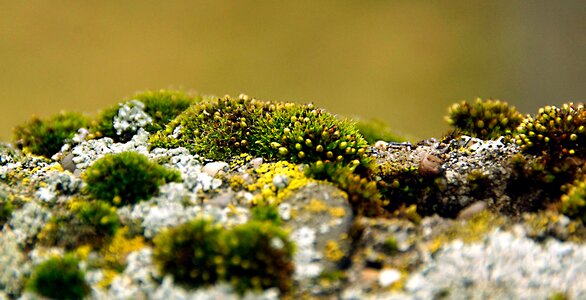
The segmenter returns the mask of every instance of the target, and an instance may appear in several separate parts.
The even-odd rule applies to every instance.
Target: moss
[[[457,213],[456,209],[451,207],[438,205],[434,198],[437,193],[442,187],[441,176],[441,172],[421,172],[421,164],[416,164],[408,161],[400,163],[392,161],[385,161],[377,166],[376,177],[380,179],[376,182],[382,196],[387,211],[392,212],[409,207],[417,207],[417,214],[424,215],[432,215],[436,213],[445,217],[454,217]]]
[[[586,110],[583,104],[568,103],[559,108],[554,106],[547,106],[540,109],[537,115],[533,116],[527,116],[519,126],[515,138],[516,142],[524,152],[558,159],[574,156],[584,158],[586,154]]]
[[[345,165],[341,163],[317,161],[317,162],[310,164],[306,170],[306,174],[316,179],[328,180],[336,185],[342,190],[346,192],[355,213],[368,216],[381,216],[385,214],[384,208],[386,204],[382,199],[375,180],[370,179],[371,176],[357,174],[356,168],[358,164],[350,165]]]
[[[180,181],[180,173],[174,170],[170,170],[150,161],[146,156],[135,152],[124,152],[117,154],[107,155],[97,161],[85,171],[86,190],[92,198],[106,201],[116,206],[120,206],[133,203],[150,198],[158,191],[159,186],[167,182],[176,181]]]
[[[388,255],[392,255],[397,253],[399,249],[399,246],[397,241],[396,238],[392,237],[390,237],[386,239],[383,245],[383,248]]]
[[[560,212],[572,218],[580,220],[586,225],[586,176],[583,176],[575,181],[571,184],[563,188],[568,192],[561,196],[561,200],[559,204]]]
[[[13,210],[13,206],[10,200],[6,194],[5,196],[1,190],[0,191],[0,228],[9,220],[12,214]]]
[[[213,284],[225,275],[226,271],[225,263],[226,247],[222,235],[222,228],[206,219],[197,219],[174,228],[164,230],[155,237],[154,242],[155,247],[153,253],[153,258],[161,271],[166,274],[172,274],[174,278],[175,282],[195,287],[203,285]]]
[[[260,221],[269,221],[277,225],[281,225],[283,222],[278,211],[277,207],[274,205],[259,205],[251,208],[251,220]]]
[[[30,153],[43,156],[49,158],[61,150],[61,147],[70,139],[72,139],[78,130],[89,125],[89,120],[84,116],[80,114],[71,112],[62,112],[46,119],[42,119],[35,116],[25,124],[17,126],[13,132],[15,144],[18,148]]]
[[[583,161],[578,158],[568,157],[561,159],[554,159],[544,156],[537,156],[519,153],[512,156],[509,161],[509,166],[511,174],[507,183],[506,194],[516,200],[504,213],[515,215],[521,212],[530,212],[544,209],[550,205],[558,202],[563,193],[561,187],[574,181],[581,172]]]
[[[152,147],[172,148],[182,146],[209,159],[222,160],[245,153],[270,159],[281,159],[296,163],[307,163],[321,160],[351,162],[355,160],[359,162],[366,158],[365,152],[367,143],[358,132],[353,123],[347,120],[338,120],[335,116],[315,107],[311,104],[303,105],[292,103],[264,101],[241,95],[238,99],[229,97],[206,99],[192,106],[169,124],[165,131],[159,132],[150,139]]]
[[[404,142],[408,140],[406,138],[398,134],[385,122],[381,120],[377,119],[358,119],[356,122],[356,126],[359,132],[369,144],[373,145],[376,142],[380,140],[387,142]]]
[[[144,112],[152,118],[152,123],[147,125],[144,129],[151,133],[154,133],[165,128],[166,124],[182,113],[186,109],[195,102],[200,100],[200,97],[176,90],[161,90],[155,91],[148,91],[140,92],[131,97],[124,100],[120,103],[105,110],[92,122],[91,131],[95,137],[109,137],[118,142],[126,141],[131,139],[133,134],[129,132],[118,134],[113,125],[114,117],[118,115],[119,110],[122,105],[128,105],[132,107],[135,104],[130,100],[137,100],[144,104]]]
[[[231,283],[238,293],[244,294],[246,290],[257,290],[277,287],[281,292],[286,293],[291,289],[293,268],[292,260],[293,244],[289,241],[287,233],[272,222],[251,221],[247,223],[236,226],[230,230],[225,230],[205,219],[197,219],[177,227],[165,230],[154,238],[155,247],[153,258],[163,273],[172,274],[176,282],[194,287],[211,284],[221,280]]]
[[[566,294],[568,293],[562,292],[553,292],[548,298],[548,300],[567,300],[572,299]]]
[[[52,246],[60,246],[70,250],[83,245],[88,245],[94,247],[99,247],[104,245],[115,235],[120,223],[116,210],[111,207],[108,203],[101,201],[90,202],[84,201],[72,200],[72,204],[70,209],[62,212],[56,212],[55,215],[43,229],[38,238],[42,244]]]
[[[232,284],[237,292],[243,295],[246,290],[258,290],[277,287],[284,295],[291,290],[293,282],[292,277],[294,269],[292,258],[294,247],[286,232],[271,222],[252,221],[235,227],[227,233],[225,238],[228,249],[226,261],[226,280]]]
[[[45,297],[53,299],[82,299],[90,293],[90,288],[84,278],[84,274],[79,267],[79,261],[71,255],[67,255],[63,258],[54,257],[42,263],[35,268],[28,283],[28,288],[38,294]]]
[[[494,139],[512,133],[521,122],[523,118],[514,107],[510,107],[508,103],[498,100],[483,100],[479,98],[474,103],[470,103],[463,101],[451,106],[445,119],[450,125],[463,134],[483,139]]]

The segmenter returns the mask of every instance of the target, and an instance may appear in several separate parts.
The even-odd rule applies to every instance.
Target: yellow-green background
[[[448,129],[442,119],[450,102],[479,97],[505,99],[525,113],[533,112],[541,105],[583,100],[586,92],[586,1],[390,1],[378,0],[356,1],[173,1],[160,0],[118,1],[0,0],[0,140],[10,140],[12,126],[27,120],[34,113],[45,117],[64,109],[92,113],[140,90],[166,88],[194,89],[205,94],[246,94],[266,99],[311,102],[338,114],[381,118],[398,129],[420,137],[438,136]]]

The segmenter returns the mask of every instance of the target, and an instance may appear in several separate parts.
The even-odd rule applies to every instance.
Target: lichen
[[[129,140],[139,128],[143,128],[148,132],[153,133],[164,128],[167,123],[179,115],[192,104],[199,100],[199,97],[191,94],[176,90],[161,90],[157,91],[148,91],[140,92],[133,96],[128,98],[120,103],[105,110],[92,122],[91,131],[91,138],[111,137],[115,142],[124,142]]]

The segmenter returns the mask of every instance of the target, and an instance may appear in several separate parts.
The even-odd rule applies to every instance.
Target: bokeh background
[[[13,126],[29,119],[31,115],[49,116],[61,110],[69,110],[93,113],[143,89],[176,88],[194,89],[204,94],[247,94],[264,99],[312,102],[336,114],[381,119],[400,131],[422,138],[441,135],[448,129],[443,120],[447,108],[452,102],[479,97],[504,99],[524,113],[532,113],[545,104],[560,104],[567,101],[583,101],[586,95],[586,1],[569,1],[472,0],[452,1],[395,1],[375,0],[353,1],[304,0],[298,1],[202,1],[182,0],[100,1],[28,0],[0,2],[0,140],[10,140]]]

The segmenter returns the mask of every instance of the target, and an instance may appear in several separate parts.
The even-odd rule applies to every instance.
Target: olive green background
[[[140,90],[166,88],[194,89],[205,94],[247,94],[265,99],[312,102],[336,114],[380,118],[401,131],[420,137],[439,136],[447,130],[443,118],[449,103],[477,97],[506,99],[524,113],[534,112],[542,105],[583,100],[586,94],[586,1],[377,1],[176,1],[149,0],[135,1],[30,1],[0,0],[0,140],[10,140],[12,127],[29,119],[32,114],[47,116],[64,109],[92,113]]]

